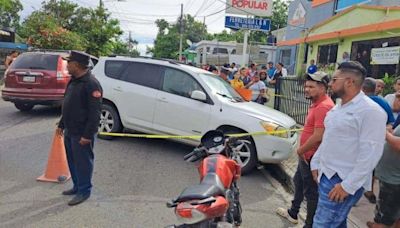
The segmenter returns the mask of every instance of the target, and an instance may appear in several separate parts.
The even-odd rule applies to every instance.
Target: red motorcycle
[[[251,142],[235,137],[227,137],[220,131],[213,130],[206,133],[201,139],[201,144],[190,153],[184,156],[185,161],[194,162],[201,160],[198,170],[200,175],[200,184],[189,186],[175,199],[167,203],[167,207],[171,208],[175,208],[175,213],[179,221],[183,223],[182,225],[174,225],[168,227],[197,227],[201,228],[220,227],[239,227],[242,221],[241,216],[242,209],[239,200],[239,189],[237,185],[237,181],[240,177],[241,173],[241,166],[234,159],[238,154],[244,145]]]

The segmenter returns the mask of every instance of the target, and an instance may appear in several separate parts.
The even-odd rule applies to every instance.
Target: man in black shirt
[[[103,91],[99,83],[91,73],[88,66],[90,57],[86,54],[81,52],[72,51],[69,57],[65,58],[68,62],[67,69],[71,75],[71,79],[67,86],[64,98],[62,112],[62,116],[58,126],[57,135],[64,135],[64,140],[67,158],[69,167],[73,182],[73,188],[62,193],[64,195],[74,195],[76,196],[67,204],[71,206],[81,203],[90,197],[92,185],[91,181],[93,170],[93,163],[94,159],[93,148],[95,134],[97,133],[100,119],[102,98]]]

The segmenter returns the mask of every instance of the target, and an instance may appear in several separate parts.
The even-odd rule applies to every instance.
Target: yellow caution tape
[[[203,136],[199,135],[189,135],[185,136],[175,135],[161,135],[141,134],[120,133],[115,133],[99,132],[98,134],[103,136],[124,137],[142,138],[159,139],[199,139]],[[238,137],[253,136],[266,135],[279,134],[289,132],[296,132],[301,131],[304,129],[300,128],[298,129],[285,130],[281,130],[266,132],[267,131],[249,133],[245,133],[227,134],[229,136]]]

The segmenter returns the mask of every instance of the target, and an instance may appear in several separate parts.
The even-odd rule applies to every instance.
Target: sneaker
[[[278,208],[276,211],[276,213],[282,217],[287,219],[289,221],[294,224],[298,224],[298,219],[296,215],[296,217],[292,217],[289,213],[287,209],[283,208]]]

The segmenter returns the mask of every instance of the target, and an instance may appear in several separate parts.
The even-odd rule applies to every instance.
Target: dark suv
[[[17,57],[17,58],[5,72],[4,80],[5,84],[2,93],[3,100],[13,102],[16,108],[22,111],[29,111],[36,105],[46,105],[57,106],[61,104],[63,99],[66,86],[70,78],[70,76],[67,70],[67,62],[61,58],[68,55],[68,52],[26,52]],[[93,57],[91,63],[92,67],[97,62],[97,58]]]

